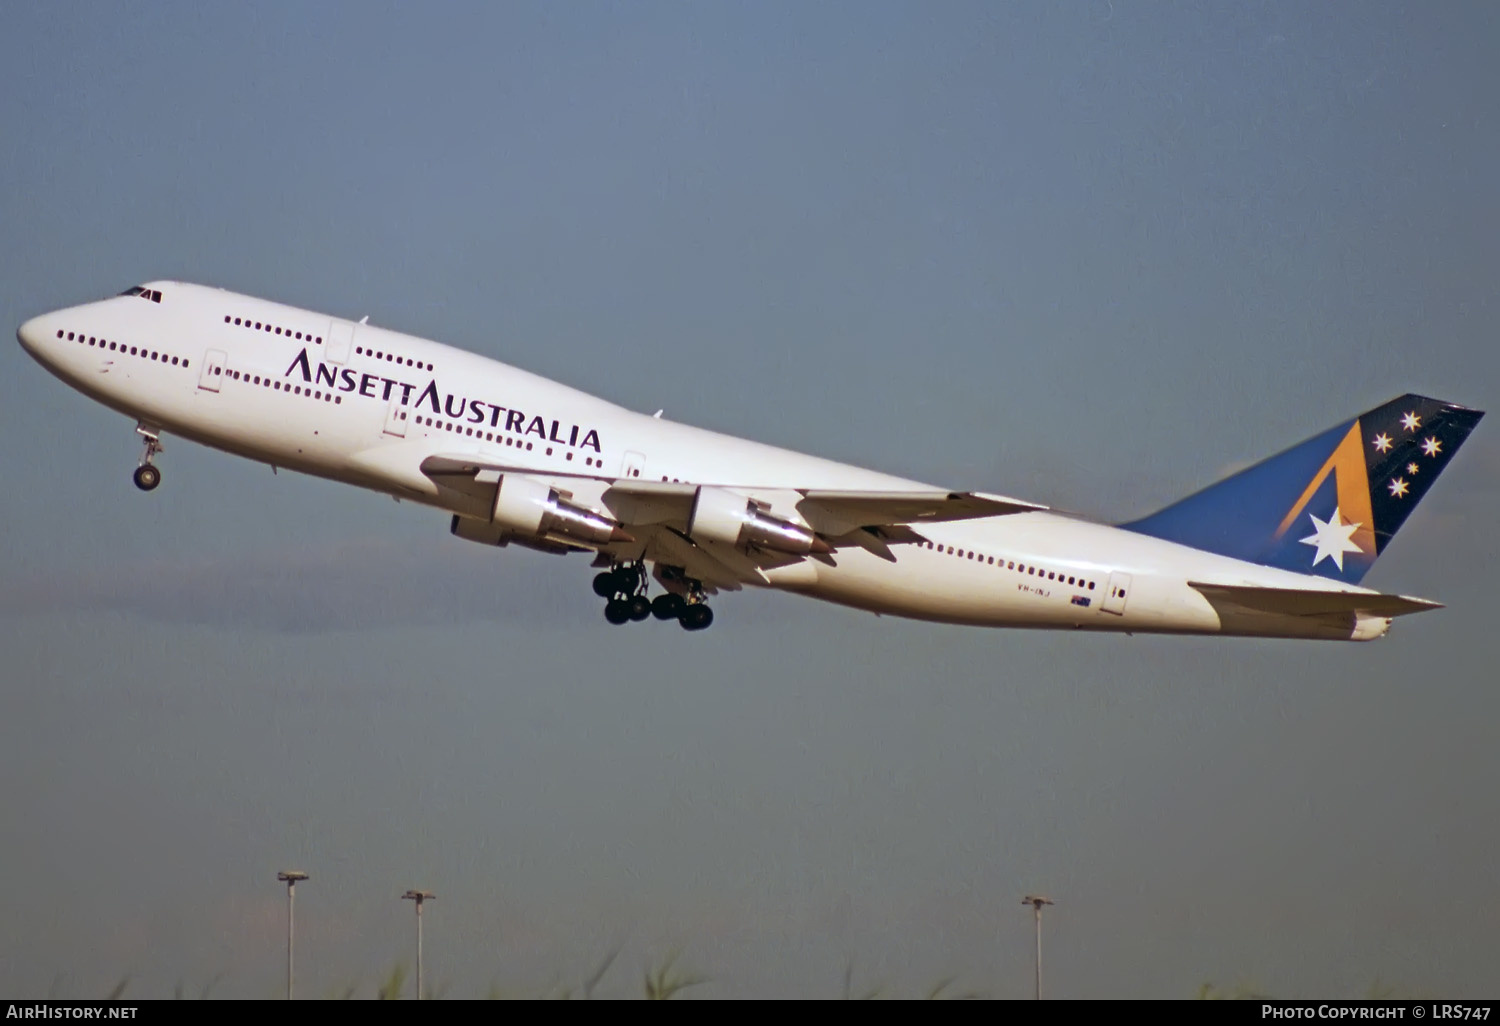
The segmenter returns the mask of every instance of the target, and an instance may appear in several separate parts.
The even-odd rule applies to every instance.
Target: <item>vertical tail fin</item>
[[[1408,393],[1226,479],[1141,520],[1119,526],[1126,529],[1240,559],[1354,583],[1361,580],[1482,417],[1484,412]]]

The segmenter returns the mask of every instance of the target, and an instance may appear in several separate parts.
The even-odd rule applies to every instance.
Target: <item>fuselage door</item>
[[[638,478],[643,474],[645,459],[643,454],[636,452],[625,452],[620,478]]]
[[[405,437],[408,423],[408,408],[401,405],[399,397],[393,396],[389,404],[384,429],[386,434],[398,437]]]
[[[331,322],[327,337],[324,357],[327,362],[341,365],[346,363],[351,353],[356,326],[352,323],[335,319]]]
[[[226,352],[215,350],[210,350],[205,353],[204,363],[200,373],[199,389],[215,392],[219,391],[227,359]]]
[[[1101,608],[1105,612],[1121,615],[1125,612],[1126,604],[1132,580],[1131,575],[1122,573],[1112,573],[1109,578],[1105,598]]]

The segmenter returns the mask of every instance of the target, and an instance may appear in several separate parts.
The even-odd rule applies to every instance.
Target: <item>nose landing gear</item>
[[[164,450],[156,430],[143,424],[137,424],[136,432],[144,439],[144,452],[137,468],[133,473],[134,484],[141,490],[149,492],[157,487],[161,480],[161,471],[153,465],[154,456]]]
[[[143,491],[151,491],[159,485],[161,477],[160,471],[151,464],[142,464],[133,473],[133,479],[136,486]]]

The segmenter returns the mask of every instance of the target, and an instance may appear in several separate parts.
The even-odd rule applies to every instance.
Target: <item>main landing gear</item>
[[[161,472],[152,462],[155,455],[164,450],[156,430],[139,423],[135,431],[143,437],[145,448],[140,463],[133,474],[134,483],[140,490],[149,492],[157,487],[161,480]]]
[[[653,600],[647,597],[647,574],[643,563],[621,564],[596,575],[593,584],[595,594],[607,599],[604,616],[612,625],[643,621],[653,616],[660,621],[677,620],[685,630],[694,631],[705,629],[712,623],[713,614],[697,581],[683,581],[688,588],[688,597],[670,592],[658,596]]]
[[[617,625],[632,621],[643,621],[651,615],[651,602],[646,596],[646,576],[643,565],[638,563],[621,565],[597,575],[592,585],[596,594],[607,599],[605,615],[609,622]]]

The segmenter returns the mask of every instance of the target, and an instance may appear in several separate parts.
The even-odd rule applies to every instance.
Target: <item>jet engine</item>
[[[572,551],[587,551],[576,546],[537,538],[524,537],[490,523],[454,515],[449,529],[454,536],[480,544],[504,547],[514,544],[551,554],[565,554]]]
[[[564,494],[546,482],[521,475],[504,474],[498,483],[491,521],[493,526],[520,536],[596,545],[633,540],[614,520],[568,501]]]
[[[753,546],[772,551],[796,555],[831,552],[832,548],[807,527],[769,514],[764,505],[744,496],[721,488],[698,487],[688,520],[686,533],[694,540],[719,542],[738,548]]]

